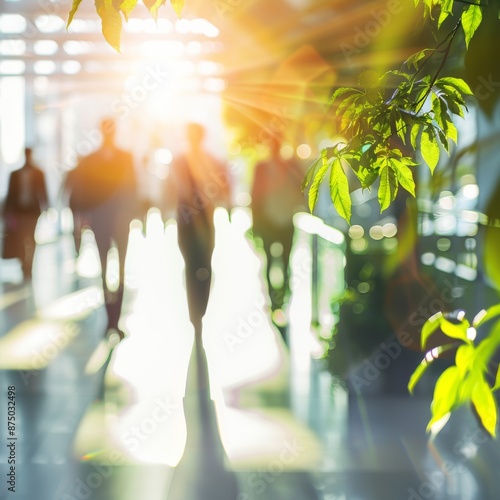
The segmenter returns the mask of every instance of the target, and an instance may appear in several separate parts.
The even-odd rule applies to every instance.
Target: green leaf
[[[410,141],[412,146],[415,151],[417,147],[417,138],[420,130],[422,126],[419,122],[413,124],[411,129],[410,136]]]
[[[119,11],[117,11],[113,5],[113,0],[95,0],[96,10],[102,21],[102,33],[107,42],[118,52],[120,52],[120,44],[122,25],[122,19]]]
[[[336,99],[341,96],[347,93],[362,93],[357,89],[356,89],[348,87],[340,87],[335,91],[330,99],[329,104],[333,104]]]
[[[393,169],[387,165],[381,168],[380,175],[380,184],[378,192],[378,199],[380,204],[381,212],[388,208],[390,204],[395,198],[397,194],[398,188],[398,183],[397,178]]]
[[[491,389],[483,377],[481,377],[476,383],[472,391],[472,402],[484,427],[488,431],[491,436],[495,437],[496,433],[497,410],[494,398]]]
[[[486,310],[484,309],[477,314],[473,320],[472,324],[474,327],[478,327],[488,321],[500,315],[500,304],[492,306]]]
[[[458,134],[457,129],[453,122],[449,119],[446,123],[446,134],[449,139],[454,141],[456,145],[457,144],[458,138]]]
[[[440,15],[438,21],[438,27],[442,26],[441,25],[448,16],[452,13],[454,0],[443,0],[441,6],[441,10]]]
[[[401,161],[391,160],[391,164],[396,173],[399,184],[413,196],[415,196],[415,184],[412,172],[410,168]]]
[[[322,161],[322,156],[321,156],[316,159],[308,169],[306,173],[301,186],[301,190],[304,191],[306,188],[311,182],[316,172],[317,168]]]
[[[459,405],[469,403],[471,402],[472,391],[480,375],[480,373],[476,371],[469,371],[460,385],[458,391],[458,400],[457,402]]]
[[[416,384],[420,379],[430,365],[444,352],[454,349],[454,346],[450,345],[446,345],[444,346],[440,346],[431,350],[427,352],[425,357],[417,367],[411,376],[408,385],[408,389],[410,393],[413,393],[414,388]]]
[[[425,357],[412,374],[408,383],[408,390],[410,394],[413,394],[413,390],[420,379],[435,358],[433,358],[429,361]]]
[[[439,87],[443,87],[450,86],[454,88],[463,94],[468,95],[473,95],[473,93],[469,86],[463,79],[454,77],[443,77],[439,79],[434,83]]]
[[[378,174],[375,170],[363,168],[358,170],[356,174],[361,183],[363,189],[369,188],[378,178]]]
[[[333,162],[330,174],[330,190],[331,198],[338,213],[342,217],[348,222],[350,222],[351,214],[351,201],[347,177],[342,167],[341,162],[337,157]]]
[[[348,111],[351,106],[355,105],[355,104],[358,98],[359,100],[360,94],[352,94],[350,95],[345,97],[340,103],[337,108],[336,113],[339,116],[344,113]]]
[[[433,173],[437,165],[439,160],[440,152],[439,146],[435,138],[433,130],[431,127],[426,127],[422,132],[420,142],[421,149],[422,155],[425,161],[429,167],[432,173]]]
[[[443,97],[451,111],[452,111],[456,114],[462,113],[461,108],[457,113],[453,110],[458,107],[458,108],[465,107],[465,101],[463,96],[454,86],[444,84],[439,87],[442,91],[444,93]]]
[[[415,70],[418,70],[418,62],[424,58],[425,58],[427,50],[428,51],[433,49],[424,49],[422,50],[417,52],[411,55],[404,63],[407,67],[409,67],[413,66]]]
[[[185,4],[185,0],[170,0],[172,6],[178,17],[180,18]]]
[[[482,340],[478,345],[476,349],[476,354],[475,365],[478,369],[483,371],[487,371],[487,367],[490,360],[493,355],[500,345],[500,321],[497,321],[493,326],[489,333],[487,337]]]
[[[319,189],[320,185],[324,178],[330,165],[328,160],[325,156],[321,156],[322,164],[318,171],[315,175],[308,194],[309,208],[312,213],[317,202],[319,194]]]
[[[475,350],[473,346],[469,344],[465,344],[460,346],[457,350],[455,358],[455,362],[461,373],[462,377],[472,368],[475,356]]]
[[[406,139],[407,125],[400,115],[396,122],[396,133],[399,137],[404,145],[405,143],[406,145]]]
[[[446,152],[449,154],[449,145],[448,140],[445,133],[440,129],[438,129],[437,133],[437,137],[438,137],[441,144]]]
[[[82,0],[73,0],[72,7],[68,15],[68,18],[66,26],[66,29],[67,31],[77,11]]]
[[[431,408],[432,417],[427,426],[427,430],[430,430],[431,426],[453,410],[458,400],[458,389],[462,378],[459,370],[455,365],[446,369],[441,375],[437,381],[435,386]]]
[[[444,318],[443,318],[440,325],[441,329],[445,335],[451,338],[454,338],[462,340],[465,342],[469,342],[467,335],[468,322],[464,321],[458,324],[453,323]]]
[[[482,13],[480,5],[469,5],[467,9],[463,13],[461,17],[461,21],[465,36],[466,47],[468,48],[469,43],[472,37],[481,23],[482,19]]]
[[[428,339],[440,326],[443,319],[443,315],[442,312],[438,312],[429,318],[424,324],[422,328],[421,335],[421,349],[424,350]]]

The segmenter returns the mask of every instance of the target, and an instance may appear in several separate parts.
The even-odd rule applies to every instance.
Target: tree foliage
[[[311,166],[303,184],[303,189],[308,188],[309,205],[312,211],[317,201],[319,186],[331,167],[330,188],[332,200],[339,214],[350,222],[349,186],[344,180],[345,169],[352,169],[363,189],[370,189],[379,178],[378,197],[381,211],[387,209],[394,200],[400,187],[415,197],[415,185],[413,171],[415,164],[415,153],[419,152],[430,170],[434,172],[443,151],[450,152],[450,142],[457,143],[457,130],[454,124],[455,117],[464,117],[467,97],[474,95],[464,79],[441,75],[459,27],[463,29],[466,47],[482,20],[482,6],[474,2],[463,6],[459,21],[443,41],[434,48],[426,48],[410,56],[398,70],[391,70],[380,76],[367,71],[360,75],[357,87],[340,87],[333,93],[330,103],[338,125],[338,133],[343,139],[333,147],[325,148],[321,154],[321,160]],[[455,0],[415,0],[415,5],[424,4],[424,17],[440,26],[452,13]],[[342,176],[342,183],[337,180],[333,170]]]

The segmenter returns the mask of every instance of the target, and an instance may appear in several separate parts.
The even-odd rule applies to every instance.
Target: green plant
[[[465,3],[456,25],[434,49],[427,48],[414,54],[406,60],[401,69],[389,71],[379,77],[370,72],[361,73],[358,87],[341,87],[334,92],[330,102],[335,111],[339,134],[344,138],[337,145],[323,149],[320,156],[309,169],[303,183],[303,189],[309,188],[308,195],[311,212],[317,203],[319,187],[329,172],[330,193],[334,205],[340,215],[349,222],[351,215],[351,202],[345,169],[351,168],[363,188],[370,189],[376,180],[380,179],[378,194],[381,212],[387,209],[395,198],[400,185],[415,197],[415,185],[412,169],[415,164],[415,152],[420,152],[432,173],[439,160],[441,147],[449,153],[449,141],[457,142],[457,130],[453,122],[454,115],[464,117],[465,98],[474,94],[462,78],[440,76],[447,60],[454,40],[461,26],[464,34],[466,48],[481,22],[483,5],[476,1]],[[422,0],[424,18],[440,27],[453,12],[454,0]],[[421,0],[415,0],[416,7],[420,4]]]
[[[445,318],[442,312],[437,313],[427,320],[422,329],[421,336],[421,347],[424,351],[430,337],[439,330],[453,341],[429,350],[422,361],[413,373],[407,387],[412,394],[417,383],[428,368],[445,351],[456,350],[455,357],[455,364],[444,371],[438,379],[435,386],[431,407],[431,418],[427,427],[428,431],[437,423],[448,418],[451,413],[464,404],[471,404],[475,409],[479,420],[490,435],[494,437],[496,433],[497,413],[493,392],[500,388],[500,370],[497,366],[494,384],[490,385],[487,380],[492,357],[500,346],[500,321],[496,322],[487,336],[480,343],[475,344],[476,331],[478,327],[500,315],[500,303],[486,310],[480,311],[470,323],[465,317],[465,313],[461,310],[455,323]]]

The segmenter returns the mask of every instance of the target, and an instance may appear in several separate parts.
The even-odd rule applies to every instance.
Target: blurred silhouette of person
[[[32,157],[32,152],[31,148],[25,148],[25,163],[23,167],[11,173],[9,180],[7,195],[4,207],[4,212],[6,231],[3,254],[5,258],[17,258],[21,260],[23,276],[26,281],[32,277],[32,270],[35,247],[35,229],[41,212],[48,208],[48,200],[44,173],[33,164]]]
[[[197,123],[188,123],[186,130],[189,149],[173,160],[171,175],[176,195],[176,215],[178,227],[178,238],[179,246],[185,262],[186,285],[190,317],[197,335],[201,335],[201,323],[207,307],[212,273],[211,260],[214,247],[214,226],[213,219],[214,209],[219,205],[230,207],[230,177],[225,165],[209,153],[203,146],[205,135],[205,128]]]
[[[282,308],[286,297],[289,291],[289,261],[294,232],[293,219],[293,214],[305,208],[305,202],[301,190],[301,185],[303,174],[301,167],[295,159],[284,160],[280,154],[282,138],[278,135],[274,135],[269,139],[270,157],[256,165],[251,195],[252,199],[251,205],[253,220],[253,235],[262,239],[263,245],[267,260],[266,274],[272,309],[274,311]],[[281,248],[281,264],[283,275],[282,287],[276,288],[272,284],[271,273],[273,262],[273,253],[278,255]],[[275,244],[279,244],[277,248]]]
[[[114,119],[106,118],[100,122],[100,130],[102,134],[102,145],[98,150],[82,158],[74,170],[69,173],[66,182],[66,189],[69,193],[69,206],[80,223],[76,229],[80,230],[80,224],[89,226],[94,233],[101,264],[105,304],[108,317],[107,334],[110,339],[112,334],[117,334],[121,340],[124,336],[118,325],[123,297],[125,262],[130,222],[138,212],[137,185],[132,154],[117,147],[114,142],[116,129]],[[119,260],[119,284],[116,290],[109,289],[106,278],[108,252],[114,242],[117,248]]]
[[[169,492],[173,498],[217,498],[221,500],[230,500],[238,497],[238,485],[234,473],[225,467],[227,459],[218,432],[215,410],[210,395],[207,359],[201,343],[202,320],[207,308],[210,290],[212,269],[211,260],[214,247],[215,230],[213,221],[214,209],[218,206],[230,206],[230,177],[224,163],[215,158],[204,148],[205,130],[201,124],[189,123],[186,128],[188,149],[174,159],[170,174],[169,194],[176,197],[170,203],[176,212],[179,246],[185,262],[186,287],[190,319],[195,329],[194,356],[189,367],[187,389],[184,401],[188,439],[185,453],[176,468]],[[188,382],[193,376],[193,383]]]

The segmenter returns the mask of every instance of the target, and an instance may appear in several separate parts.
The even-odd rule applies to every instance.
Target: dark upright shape
[[[123,334],[119,329],[118,324],[123,296],[124,269],[130,222],[137,213],[137,187],[132,155],[118,148],[114,143],[115,125],[112,119],[104,119],[100,125],[103,138],[102,146],[98,150],[83,158],[74,170],[69,173],[66,186],[70,193],[69,204],[73,212],[82,223],[89,226],[94,233],[101,262],[103,287],[105,296],[105,303],[108,316],[108,332],[115,330],[122,338]],[[110,291],[106,284],[107,255],[114,239],[119,255],[119,276],[120,282],[118,290]]]
[[[9,180],[7,196],[4,207],[4,212],[6,231],[3,254],[4,258],[17,258],[21,260],[24,279],[31,279],[35,245],[35,231],[38,219],[42,211],[47,208],[48,200],[44,175],[42,171],[35,167],[32,162],[32,150],[28,148],[25,151],[25,165],[20,169],[12,172]]]

